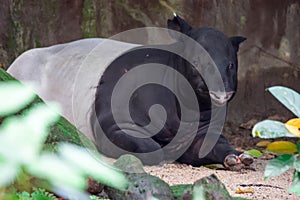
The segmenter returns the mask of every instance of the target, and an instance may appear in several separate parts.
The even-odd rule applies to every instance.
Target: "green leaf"
[[[292,154],[297,152],[297,148],[295,144],[291,142],[287,141],[276,141],[271,143],[267,146],[266,150],[277,153],[281,154],[285,153],[288,154]]]
[[[288,192],[290,192],[294,193],[298,195],[300,195],[300,183],[295,185],[294,185],[288,189]]]
[[[280,86],[276,86],[266,89],[271,92],[271,94],[277,98],[281,103],[298,117],[300,118],[300,94],[289,88]]]
[[[0,155],[1,155],[11,162],[18,163],[29,164],[35,161],[39,155],[39,153],[47,137],[48,133],[48,126],[53,123],[58,119],[58,114],[45,105],[43,104],[38,104],[24,114],[24,117],[18,117],[14,116],[9,118],[4,121],[0,129],[0,140],[2,145],[0,145]]]
[[[224,169],[224,166],[220,164],[209,164],[202,166],[205,167],[209,169]]]
[[[280,156],[279,156],[275,158],[274,159],[267,163],[265,170],[264,175],[265,178],[269,178],[272,177],[277,176],[288,170],[292,165],[293,167],[293,163],[295,159],[295,155],[285,154]]]
[[[300,184],[300,172],[296,170],[294,170],[293,180],[292,185]]]
[[[0,188],[1,188],[10,184],[14,181],[17,175],[19,170],[19,166],[14,163],[7,162],[3,161],[4,162],[0,162]]]
[[[271,120],[265,120],[263,121],[258,123],[253,127],[252,132],[252,137],[269,138],[288,137],[296,137],[296,136],[290,133],[285,126],[285,124],[277,121]]]
[[[23,200],[32,200],[31,196],[28,192],[24,191],[20,193],[17,193],[18,199]]]
[[[68,162],[69,162],[71,166],[76,167],[81,171],[85,172],[89,176],[98,181],[106,185],[122,190],[127,188],[128,183],[125,177],[121,172],[116,170],[116,168],[106,163],[97,155],[93,152],[87,149],[74,145],[68,143],[64,143],[59,146],[59,152],[62,157]]]
[[[58,157],[57,155],[49,153],[45,153],[41,155],[41,156],[37,161],[33,163],[29,166],[27,166],[28,171],[33,175],[40,178],[48,180],[50,183],[56,187],[61,188],[72,188],[80,190],[83,190],[86,186],[86,181],[84,176],[81,175],[83,175],[82,171],[80,171],[75,167],[71,165],[70,165]]]
[[[4,116],[15,113],[22,109],[23,108],[34,99],[35,95],[31,89],[15,81],[9,81],[7,82],[1,82],[0,85],[0,92],[1,96],[0,101],[0,116]]]
[[[294,161],[294,167],[296,171],[300,172],[300,159],[298,159]]]
[[[300,139],[297,143],[297,150],[299,154],[300,152]]]
[[[262,154],[259,150],[253,149],[247,151],[244,153],[246,153],[251,156],[254,157],[261,157],[262,155]]]
[[[33,200],[59,200],[54,196],[55,195],[51,193],[42,188],[33,188],[34,192],[31,195]]]

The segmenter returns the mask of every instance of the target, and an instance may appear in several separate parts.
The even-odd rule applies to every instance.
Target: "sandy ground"
[[[258,200],[265,199],[269,200],[273,200],[300,199],[300,197],[294,194],[288,193],[287,190],[291,184],[293,172],[291,169],[280,176],[264,180],[263,175],[264,169],[266,164],[269,160],[256,159],[253,165],[254,170],[244,170],[240,172],[235,172],[224,170],[219,170],[209,169],[205,167],[194,167],[183,164],[164,164],[160,166],[145,166],[145,170],[152,175],[159,177],[171,185],[182,184],[189,184],[201,178],[209,175],[213,173],[223,182],[228,190],[232,196]],[[239,188],[243,190],[250,189],[254,193],[237,194],[236,192]],[[241,185],[247,185],[246,187],[242,187]]]
[[[288,193],[287,190],[291,185],[293,174],[293,170],[291,169],[279,176],[264,180],[264,172],[265,166],[273,156],[266,154],[261,158],[255,159],[254,163],[251,166],[256,170],[244,170],[240,172],[235,172],[233,171],[209,169],[205,167],[193,167],[188,165],[175,163],[173,164],[165,164],[157,166],[144,166],[145,171],[166,181],[169,185],[186,184],[191,184],[200,179],[206,176],[208,176],[214,173],[222,182],[232,196],[256,200],[300,200],[300,196],[292,193]],[[238,150],[242,151],[252,149],[260,149],[254,145],[263,139],[257,138],[253,138],[251,135],[251,129],[254,123],[251,123],[247,129],[239,128],[225,127],[225,136],[231,144],[233,146]],[[249,190],[253,192],[251,193],[237,194],[236,192],[239,188],[242,190]],[[294,140],[288,137],[288,141],[297,142],[297,139]],[[240,186],[245,185],[247,186]]]

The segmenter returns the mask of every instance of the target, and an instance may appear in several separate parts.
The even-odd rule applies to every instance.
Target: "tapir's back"
[[[14,61],[8,70],[10,74],[22,82],[33,82],[37,87],[36,93],[46,102],[55,101],[61,104],[62,108],[62,115],[93,140],[91,129],[89,126],[89,121],[91,109],[95,96],[96,87],[106,67],[118,56],[123,52],[136,46],[137,45],[104,39],[96,38],[94,39],[85,39],[63,44],[55,45],[50,47],[33,49],[25,52]]]

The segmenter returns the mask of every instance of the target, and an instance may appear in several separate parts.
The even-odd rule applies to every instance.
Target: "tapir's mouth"
[[[222,106],[226,104],[232,97],[234,93],[234,92],[230,91],[232,92],[218,92],[210,91],[209,94],[211,98],[212,99],[214,104],[217,106]]]

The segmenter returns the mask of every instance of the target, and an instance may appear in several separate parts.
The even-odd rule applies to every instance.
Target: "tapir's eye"
[[[229,71],[230,70],[234,68],[234,64],[233,63],[229,63],[228,66]]]

